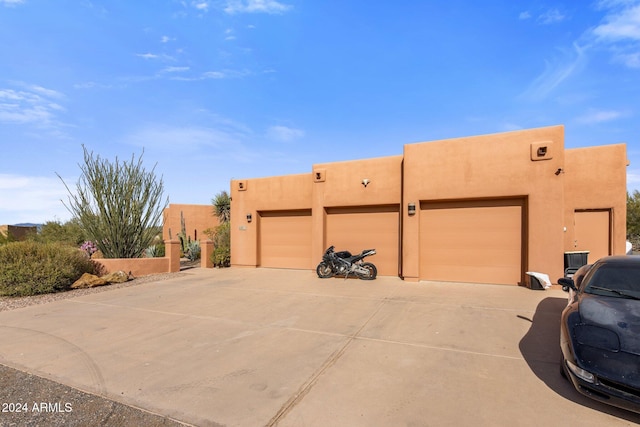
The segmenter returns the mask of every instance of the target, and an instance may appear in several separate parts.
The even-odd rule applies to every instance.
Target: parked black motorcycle
[[[376,254],[375,249],[367,249],[356,255],[352,255],[349,251],[334,252],[334,246],[330,246],[325,252],[322,260],[318,265],[316,269],[318,277],[323,278],[329,278],[338,275],[344,275],[346,279],[351,272],[361,279],[366,280],[374,280],[377,275],[377,267],[372,263],[362,261],[365,257]]]

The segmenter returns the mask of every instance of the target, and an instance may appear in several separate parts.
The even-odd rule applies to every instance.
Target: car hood
[[[583,323],[602,327],[615,332],[619,337],[622,351],[640,356],[640,300],[614,297],[607,297],[588,294],[583,294],[579,307],[581,318]]]

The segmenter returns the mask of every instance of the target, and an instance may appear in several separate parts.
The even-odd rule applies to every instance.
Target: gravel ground
[[[154,414],[69,387],[44,378],[14,369],[0,364],[0,427],[27,427],[44,426],[48,427],[103,426],[124,426],[174,427],[187,425],[171,419]],[[80,289],[60,293],[18,298],[0,297],[0,311],[12,310],[32,305],[43,304],[62,299],[67,299],[89,294],[108,291],[119,288],[134,286],[144,283],[163,280],[186,273],[168,273],[142,277],[123,283],[87,289]]]

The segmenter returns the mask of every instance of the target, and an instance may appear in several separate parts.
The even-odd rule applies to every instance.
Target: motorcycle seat
[[[348,258],[352,256],[352,254],[348,251],[341,251],[334,253],[340,258]]]

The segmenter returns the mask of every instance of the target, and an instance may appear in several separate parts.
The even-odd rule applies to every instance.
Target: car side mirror
[[[568,292],[570,288],[571,289],[575,291],[577,291],[577,289],[574,283],[573,279],[564,277],[559,279],[558,280],[558,284],[562,286],[562,290],[566,292]]]

